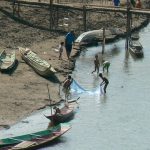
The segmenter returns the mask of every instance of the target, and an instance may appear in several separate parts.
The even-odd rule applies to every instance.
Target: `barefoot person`
[[[62,55],[64,47],[64,42],[61,42],[59,46],[59,60],[61,60],[62,59]]]
[[[107,61],[103,60],[103,72],[104,72],[106,68],[107,72],[109,71],[110,63],[111,62]]]
[[[70,92],[71,87],[70,87],[73,81],[72,77],[69,75],[68,76],[63,82],[63,91],[65,94],[65,100],[67,100]]]
[[[104,93],[106,93],[106,89],[109,83],[108,79],[105,77],[104,78],[101,72],[99,75],[99,76],[102,80],[102,83],[101,81],[100,86],[104,85],[104,89],[103,87]]]
[[[97,75],[99,73],[100,61],[99,63],[98,55],[96,53],[94,62],[95,68],[95,69],[92,73],[96,72],[97,70]]]

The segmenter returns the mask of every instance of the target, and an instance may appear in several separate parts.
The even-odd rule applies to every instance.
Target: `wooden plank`
[[[27,148],[33,145],[34,145],[38,144],[35,142],[29,141],[26,141],[22,142],[13,147],[12,150],[16,150],[22,148]]]
[[[103,11],[118,12],[126,13],[127,11],[125,7],[124,8],[122,7],[106,6],[90,5],[86,5],[86,10],[89,11]],[[77,10],[82,11],[83,9],[83,5],[79,4],[74,4],[70,3],[69,5],[69,3],[65,4],[64,3],[62,4],[54,3],[53,6],[55,7],[67,9]],[[20,4],[31,5],[45,6],[49,6],[49,3],[47,2],[34,2],[36,1],[32,2],[27,1],[23,0],[25,1],[19,1]],[[137,14],[150,15],[150,10],[148,9],[133,9],[129,11],[133,13],[133,14]]]
[[[26,140],[24,140],[13,138],[9,137],[11,138],[7,138],[10,139],[17,141],[24,142]]]

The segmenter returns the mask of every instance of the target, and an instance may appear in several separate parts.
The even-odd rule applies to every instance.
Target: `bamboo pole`
[[[86,23],[86,6],[84,4],[83,9],[83,22],[84,30],[86,33],[87,28]]]
[[[15,0],[13,0],[13,16],[15,13]]]
[[[129,48],[129,40],[131,33],[131,15],[130,8],[130,4],[129,0],[127,0],[127,19],[126,32],[126,50],[130,49]]]
[[[17,13],[18,17],[20,17],[20,1],[18,0],[18,6],[17,10],[18,8]]]
[[[47,83],[48,95],[50,102],[51,114],[52,116],[52,107],[51,104],[52,106],[52,101],[51,101],[49,89],[48,85]]]
[[[53,7],[53,0],[50,0],[50,30],[52,30],[52,19],[53,15],[52,17]]]
[[[105,26],[103,29],[103,39],[102,50],[102,54],[104,54],[105,48]]]

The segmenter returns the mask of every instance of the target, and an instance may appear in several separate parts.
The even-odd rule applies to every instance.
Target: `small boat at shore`
[[[0,150],[1,148],[3,149],[16,150],[31,149],[35,149],[39,147],[49,143],[55,139],[59,137],[69,130],[70,129],[71,129],[70,125],[66,124],[60,124],[56,126],[54,126],[45,130],[39,131],[40,132],[31,133],[24,135],[19,136],[11,137],[4,139],[0,139]]]
[[[7,52],[4,50],[0,53],[0,70],[2,71],[6,71],[10,70],[14,67],[16,62],[16,58],[15,51]]]
[[[130,40],[129,45],[129,52],[132,54],[137,57],[143,57],[144,53],[143,55],[143,48],[140,42],[138,41],[134,41]]]
[[[50,76],[55,74],[56,72],[56,70],[46,61],[40,58],[37,54],[32,51],[28,49],[22,48],[20,46],[19,51],[23,60],[32,67],[35,71],[36,72],[40,75],[46,77],[50,77]]]
[[[54,123],[53,124],[57,125],[57,124],[66,122],[72,119],[74,115],[75,111],[75,109],[76,109],[78,105],[77,101],[70,101],[72,102],[68,102],[67,107],[65,104],[65,106],[61,108],[59,113],[47,116],[45,115],[46,118],[50,120],[52,120],[50,121]]]
[[[137,40],[141,37],[139,37],[139,33],[137,32],[131,34],[131,39],[133,40]]]
[[[103,29],[98,29],[100,30],[94,30],[85,32],[80,35],[75,41],[75,43],[79,43],[81,46],[84,45],[94,45],[98,44],[98,43],[103,41]],[[106,29],[105,32],[105,40],[106,42],[110,42],[110,41],[114,40],[114,38],[118,35],[122,33],[120,30],[114,29]]]

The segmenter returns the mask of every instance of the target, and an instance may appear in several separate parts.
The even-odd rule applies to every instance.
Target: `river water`
[[[56,150],[122,150],[150,150],[149,141],[150,143],[150,92],[149,94],[150,86],[150,80],[149,76],[150,72],[150,49],[149,51],[150,43],[150,25],[140,31],[140,42],[142,43],[144,52],[144,57],[140,59],[136,59],[125,51],[125,39],[118,40],[116,43],[106,45],[105,58],[111,62],[111,65],[109,69],[109,73],[103,73],[109,79],[109,83],[106,95],[100,95],[99,90],[96,92],[87,92],[80,94],[79,104],[79,108],[73,120],[69,122],[72,126],[72,129],[65,134],[58,140],[48,147],[42,148],[40,150],[47,150],[51,149]],[[72,76],[81,86],[90,91],[98,87],[101,81],[96,74],[91,74],[94,68],[93,61],[95,54],[101,51],[101,47],[91,47],[81,53],[80,57],[76,60],[76,66]],[[0,136],[5,137],[20,134],[20,129],[22,134],[32,130],[33,131],[44,129],[47,127],[48,121],[43,115],[49,113],[50,109],[46,109],[32,115],[16,125],[12,126],[10,129],[1,131]],[[102,73],[102,66],[100,70]]]

